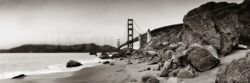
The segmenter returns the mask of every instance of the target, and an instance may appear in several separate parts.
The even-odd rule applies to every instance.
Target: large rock
[[[161,71],[159,76],[162,77],[167,77],[168,75],[171,71],[170,69],[172,64],[173,64],[173,60],[167,60],[169,61],[165,61],[164,65]]]
[[[26,77],[28,75],[22,74],[15,76],[10,79],[21,79]]]
[[[160,59],[159,57],[155,57],[151,59],[151,61],[147,64],[149,65],[153,65],[159,63]]]
[[[179,70],[178,74],[177,72],[177,77],[180,78],[193,78],[197,76],[199,74],[189,65],[184,68]]]
[[[175,53],[173,50],[168,50],[164,53],[165,54],[160,57],[162,57],[162,61],[166,61],[172,58],[173,55],[174,57]]]
[[[197,70],[203,72],[201,71],[206,71],[211,69],[218,65],[220,61],[218,58],[214,57],[214,55],[208,50],[204,47],[202,46],[190,46],[186,53],[187,55],[187,59],[190,63],[190,65],[194,67]]]
[[[238,31],[239,27],[239,23],[237,13],[239,6],[235,3],[230,3],[222,2],[218,3],[214,2],[210,2],[200,6],[190,11],[183,19],[185,27],[185,35],[183,35],[183,42],[189,45],[193,43],[200,43],[208,45],[211,45],[223,55],[225,55],[231,52],[233,48],[237,46],[239,41],[239,35]]]
[[[180,68],[178,69],[176,69],[172,71],[167,75],[170,77],[176,77],[180,70]]]
[[[111,59],[116,58],[120,58],[121,57],[118,52],[113,52],[115,53],[112,53],[110,58],[113,58]]]
[[[184,52],[186,49],[186,47],[185,46],[181,46],[177,48],[175,53],[178,58],[182,56],[184,56]]]
[[[110,59],[110,57],[107,53],[103,52],[99,57],[101,59]]]
[[[146,51],[146,55],[149,56],[157,56],[158,53],[156,51],[150,50],[152,51]]]
[[[240,34],[240,43],[245,44],[249,46],[250,46],[250,43],[248,42],[250,39],[250,24],[249,26],[250,20],[250,2],[249,0],[245,0],[241,5],[240,3],[240,9],[238,14],[239,20],[240,23],[242,28],[241,27]]]
[[[179,71],[177,75],[178,78],[191,78],[195,77],[194,73],[192,71],[184,70],[183,71]]]
[[[156,77],[152,77],[148,79],[145,83],[160,83],[160,82]]]
[[[68,62],[67,63],[66,67],[70,68],[73,67],[77,67],[83,65],[81,63],[73,60],[71,60]]]
[[[249,83],[250,77],[250,64],[249,66],[250,61],[250,57],[245,57],[238,60],[235,60],[228,64],[227,64],[220,69],[216,77],[216,83]]]

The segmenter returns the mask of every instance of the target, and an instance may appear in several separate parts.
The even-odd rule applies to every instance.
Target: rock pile
[[[104,52],[98,57],[101,59],[110,59],[110,56],[105,52]]]
[[[152,56],[156,56],[150,58],[157,58],[158,62],[157,60],[154,64],[157,64],[156,68],[155,68],[152,70],[158,71],[160,70],[159,76],[162,77],[171,77],[188,78],[192,78],[197,76],[198,74],[198,72],[202,72],[207,71],[217,66],[220,62],[219,58],[218,60],[218,55],[216,51],[212,46],[213,45],[203,46],[202,46],[198,44],[193,44],[188,47],[188,48],[181,42],[177,42],[179,43],[172,43],[163,48],[164,49],[159,50],[157,54],[149,55]],[[156,59],[152,59],[150,60],[154,60]]]

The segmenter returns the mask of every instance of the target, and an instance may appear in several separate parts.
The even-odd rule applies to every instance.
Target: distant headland
[[[4,49],[0,50],[0,53],[51,53],[68,52],[112,52],[116,51],[116,48],[112,46],[108,45],[104,45],[102,46],[92,43],[88,43],[90,44],[84,44],[68,45],[58,45],[42,44],[27,44],[12,48],[8,49]]]

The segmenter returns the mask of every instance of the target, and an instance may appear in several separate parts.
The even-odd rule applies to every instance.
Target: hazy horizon
[[[126,32],[125,34],[127,19],[132,17],[138,25],[144,32],[148,29],[153,29],[164,26],[175,24],[182,23],[182,19],[185,14],[190,10],[210,1],[220,2],[221,1],[241,3],[244,0],[0,0],[0,38],[2,38],[0,42],[0,49],[6,49],[18,46],[25,44],[54,44],[67,45],[87,43],[95,43],[99,45],[103,45],[105,44],[115,46],[119,37],[122,43],[126,40]]]

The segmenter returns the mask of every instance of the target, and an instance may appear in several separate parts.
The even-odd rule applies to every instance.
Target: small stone
[[[160,82],[156,77],[152,77],[148,79],[145,83],[160,83]]]
[[[110,65],[116,65],[114,63],[110,63]]]
[[[131,79],[130,82],[137,82],[137,80],[135,79]]]
[[[149,79],[154,76],[150,75],[145,75],[143,76],[142,77],[142,82],[144,83]]]
[[[104,61],[103,64],[109,64],[111,62],[107,61]]]
[[[149,68],[148,66],[147,70],[151,70],[150,66]]]

